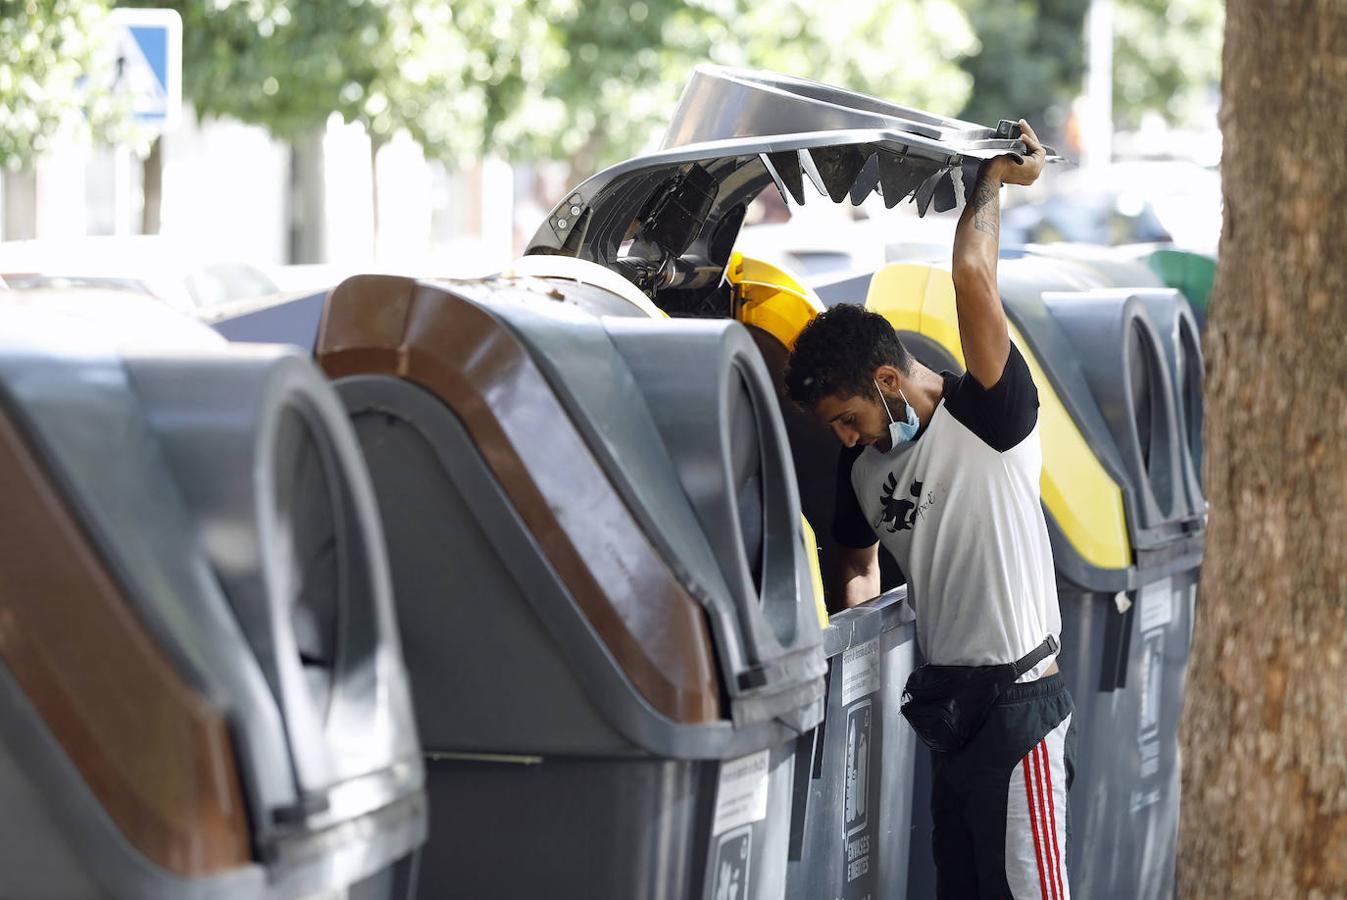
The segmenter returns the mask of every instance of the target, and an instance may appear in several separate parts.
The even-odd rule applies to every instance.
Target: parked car
[[[104,336],[120,347],[199,346],[221,346],[226,342],[217,332],[188,313],[172,308],[144,292],[107,287],[71,286],[42,286],[0,291],[0,308],[23,308],[51,323],[59,323],[59,330],[72,335],[93,334]]]
[[[0,276],[12,290],[28,290],[42,288],[90,288],[120,290],[153,296],[180,310],[196,310],[225,302],[274,294],[279,289],[270,277],[253,265],[236,260],[220,259],[191,245],[155,236],[125,238],[93,237],[5,242],[0,244]]]
[[[1093,169],[1065,169],[1051,172],[1040,191],[1028,201],[1016,204],[1011,197],[1001,216],[1002,244],[1082,243],[1109,246],[1142,243],[1162,243],[1197,252],[1212,253],[1218,244],[1221,226],[1221,193],[1219,172],[1192,163],[1171,160],[1126,162]]]

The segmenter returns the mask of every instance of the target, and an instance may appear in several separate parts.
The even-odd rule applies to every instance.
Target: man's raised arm
[[[1008,328],[1000,299],[997,278],[997,263],[999,252],[999,191],[1002,184],[1030,185],[1036,180],[1044,165],[1046,153],[1030,126],[1021,118],[1022,139],[1030,153],[1021,160],[1012,154],[994,158],[983,166],[972,195],[966,203],[955,233],[952,270],[961,342],[967,369],[984,388],[991,388],[1000,380],[1009,352]]]

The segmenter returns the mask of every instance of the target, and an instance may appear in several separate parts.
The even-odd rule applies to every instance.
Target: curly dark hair
[[[879,366],[892,365],[905,375],[911,372],[912,356],[903,345],[889,322],[880,315],[853,304],[839,304],[816,316],[799,334],[785,374],[786,389],[791,401],[809,411],[825,396],[838,395],[845,397],[860,396],[872,390],[872,375]]]

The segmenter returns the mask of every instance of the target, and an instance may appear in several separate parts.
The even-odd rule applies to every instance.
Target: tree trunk
[[[376,139],[371,131],[369,156],[371,184],[372,233],[371,238],[372,244],[370,250],[373,257],[377,259],[379,255],[380,209],[380,199],[378,169],[378,154],[386,142]]]
[[[1208,366],[1206,475],[1211,511],[1183,730],[1184,765],[1178,882],[1183,898],[1283,898],[1347,896],[1347,507],[1347,161],[1347,7],[1339,0],[1264,3],[1232,0],[1227,10],[1222,109],[1225,221],[1206,344]]]
[[[0,179],[4,181],[3,208],[0,213],[0,240],[20,240],[36,238],[37,204],[36,176],[34,169],[30,167],[20,171],[0,171]]]
[[[293,264],[310,264],[326,262],[326,233],[325,173],[323,147],[323,129],[315,131],[291,143],[288,261]]]
[[[149,153],[142,164],[142,212],[141,233],[147,235],[158,234],[161,228],[162,188],[163,161],[162,150],[163,137],[155,137]],[[127,225],[123,224],[117,227],[124,229]]]

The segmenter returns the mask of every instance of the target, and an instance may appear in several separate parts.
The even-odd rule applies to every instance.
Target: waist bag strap
[[[1011,665],[1014,671],[1013,680],[1017,679],[1027,672],[1031,670],[1047,657],[1057,652],[1059,648],[1058,640],[1050,633],[1042,643],[1029,653]]]

